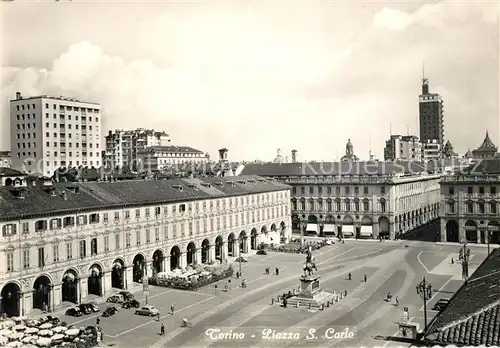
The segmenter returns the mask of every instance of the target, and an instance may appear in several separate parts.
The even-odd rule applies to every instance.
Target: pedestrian
[[[175,309],[173,303],[170,308],[171,315],[175,315],[174,314]]]
[[[157,320],[160,321],[160,312],[158,312],[157,316]],[[162,323],[162,325],[163,325],[163,324]]]
[[[224,288],[225,292],[229,291],[228,290],[228,284],[226,281]]]
[[[397,295],[395,299],[396,306],[399,306],[399,299]]]
[[[454,264],[454,260],[455,259],[451,258],[451,264]]]
[[[165,334],[165,327],[163,323],[161,325],[161,335],[164,336]]]
[[[276,270],[276,275],[279,275],[279,269],[277,266],[276,268],[275,272]]]
[[[100,320],[99,316],[96,320],[96,325],[99,325],[100,324]]]
[[[367,280],[367,277],[365,273],[364,277],[364,281],[366,284]]]
[[[214,286],[215,296],[217,293],[217,289],[218,287],[216,283]]]
[[[352,276],[350,272],[348,274],[348,280],[351,280],[352,278]]]

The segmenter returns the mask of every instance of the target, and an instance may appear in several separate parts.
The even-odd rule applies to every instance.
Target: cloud
[[[432,90],[444,95],[446,111],[445,122],[446,135],[461,152],[479,144],[484,133],[483,128],[474,136],[469,132],[480,123],[496,139],[498,108],[498,56],[494,4],[438,3],[422,6],[412,14],[385,7],[373,15],[372,21],[362,35],[348,45],[330,45],[329,36],[341,34],[321,31],[305,34],[293,27],[277,27],[273,21],[264,21],[255,11],[234,15],[208,13],[185,17],[175,14],[165,14],[150,22],[150,36],[143,36],[143,46],[154,47],[157,59],[125,59],[118,53],[110,53],[106,46],[84,41],[73,44],[60,54],[48,69],[5,67],[2,72],[2,112],[7,116],[9,100],[20,90],[24,95],[48,94],[69,96],[102,103],[104,129],[146,127],[164,130],[172,135],[174,143],[196,147],[214,154],[218,148],[229,147],[232,159],[272,158],[276,148],[299,149],[299,158],[332,160],[342,155],[347,138],[351,138],[358,156],[366,158],[370,147],[381,158],[391,122],[393,131],[404,132],[407,124],[412,133],[417,133],[417,96],[420,90],[421,63],[424,59]],[[3,117],[0,147],[8,147],[8,120]]]

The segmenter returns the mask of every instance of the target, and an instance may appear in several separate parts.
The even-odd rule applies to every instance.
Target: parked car
[[[102,314],[103,317],[109,317],[117,313],[118,311],[118,309],[114,306],[109,306],[111,307],[107,307]]]
[[[84,303],[82,305],[81,303],[78,307],[83,314],[91,314],[92,312],[92,310],[88,304]]]
[[[106,301],[106,302],[111,303],[123,303],[124,299],[122,295],[120,294],[115,294],[110,296],[109,296]]]
[[[96,313],[94,312],[99,312],[100,310],[100,309],[97,303],[95,302],[89,302],[88,304],[90,307],[92,311],[92,312]]]
[[[439,299],[436,304],[433,306],[433,310],[439,311],[443,311],[448,305],[449,303],[449,299]]]
[[[140,315],[142,315],[155,316],[159,314],[159,310],[153,306],[149,305],[145,305],[135,311],[135,314]]]
[[[238,262],[242,262],[244,263],[249,261],[245,258],[246,257],[241,256],[240,256],[234,261]]]
[[[135,298],[133,294],[131,292],[127,291],[121,291],[117,294],[123,295],[122,296],[124,300],[125,301],[129,301],[127,300],[133,299]]]
[[[134,299],[130,299],[130,300],[123,302],[122,307],[123,308],[129,309],[130,308],[138,308],[140,307],[140,303],[139,301]]]
[[[75,306],[76,307],[72,307],[66,310],[65,315],[79,317],[83,315],[82,310],[81,312],[80,308]]]

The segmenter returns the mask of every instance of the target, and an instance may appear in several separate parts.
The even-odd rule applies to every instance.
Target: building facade
[[[102,164],[101,157],[101,128],[102,118],[99,104],[81,101],[71,98],[44,96],[29,97],[24,99],[18,91],[15,99],[10,101],[11,135],[11,154],[12,168],[29,173],[51,176],[57,168],[69,166],[93,166],[98,167]]]
[[[336,163],[293,163],[277,165],[273,164],[248,164],[243,170],[243,174],[253,174],[276,179],[292,186],[291,204],[293,227],[299,229],[298,222],[302,219],[307,221],[306,232],[323,236],[338,236],[360,238],[376,238],[381,237],[393,239],[397,236],[438,218],[439,214],[440,190],[439,182],[441,174],[426,174],[425,168],[416,162],[340,162]]]
[[[440,212],[441,232],[441,240],[447,242],[453,242],[457,243],[465,240],[471,243],[488,244],[488,236],[491,244],[500,244],[500,221],[499,217],[500,187],[500,159],[489,159],[479,161],[453,175],[444,176],[441,182],[441,195],[442,199]]]
[[[386,144],[384,150],[384,161],[422,161],[422,145],[419,140],[418,137],[410,135],[406,136],[396,135],[391,135],[390,139],[386,141]]]
[[[422,144],[423,148],[423,162],[440,160],[443,156],[443,149],[442,144],[440,144],[437,140],[433,139],[434,140],[428,140]]]
[[[0,167],[9,168],[11,167],[11,152],[9,151],[0,151]]]
[[[118,289],[127,289],[134,282],[139,282],[145,272],[149,275],[194,264],[226,260],[228,256],[236,256],[257,248],[260,243],[278,243],[290,240],[290,189],[287,185],[255,176],[241,176],[228,179],[219,178],[134,181],[118,182],[55,183],[51,181],[28,181],[23,176],[9,181],[0,190],[0,197],[4,203],[0,208],[1,251],[0,266],[0,285],[3,311],[10,315],[25,315],[37,308],[53,309],[65,302],[81,303],[89,294],[104,296]]]
[[[169,145],[170,141],[169,135],[164,132],[162,132],[140,128],[133,130],[120,130],[110,131],[106,137],[105,163],[109,168],[124,167],[134,168],[138,159],[138,154],[150,147],[165,146]]]
[[[420,138],[421,142],[425,144],[430,140],[434,140],[443,147],[444,142],[444,114],[443,99],[438,93],[430,93],[429,88],[429,83],[428,79],[424,77],[422,80],[422,92],[419,96],[419,120]]]
[[[170,167],[174,165],[189,164],[204,164],[209,162],[209,156],[202,151],[186,146],[154,146],[145,149],[145,150],[138,153],[138,161],[140,167],[145,169],[154,171],[157,170],[162,170]]]

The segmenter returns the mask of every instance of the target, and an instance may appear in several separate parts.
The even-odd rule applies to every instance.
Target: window
[[[305,187],[301,187],[301,195],[304,195],[305,193]],[[247,203],[248,205],[248,200]]]
[[[146,242],[147,244],[151,243],[150,229],[148,227],[146,230]]]
[[[309,194],[312,195],[314,194],[314,188],[315,187],[311,186],[309,188]]]
[[[78,225],[86,225],[87,223],[87,216],[83,215],[79,215],[81,216],[78,216]]]
[[[114,215],[114,219],[115,223],[118,222],[119,222],[120,218],[120,214],[119,212],[115,212]]]
[[[188,228],[189,236],[192,236],[193,234],[193,223],[190,221],[188,224]],[[226,220],[225,218],[224,221],[224,225],[226,221]],[[226,218],[226,217],[227,216],[223,217]]]
[[[130,219],[130,212],[129,210],[125,210],[124,215],[125,213],[125,219],[128,220]]]
[[[90,222],[90,224],[94,224],[99,223],[99,214],[97,213],[92,213],[94,214],[90,214],[89,218]]]
[[[490,203],[490,213],[493,214],[497,214],[497,205],[495,201],[491,202]]]
[[[496,188],[497,187],[494,186],[490,187],[490,193],[493,195],[497,194],[496,193]]]
[[[478,203],[479,213],[482,214],[486,213],[485,212],[485,203],[481,201],[479,202]]]
[[[449,201],[448,204],[448,212],[451,213],[455,213],[455,202],[453,201]]]
[[[340,199],[337,199],[336,202],[336,211],[340,211],[342,210],[341,207],[341,203]]]
[[[60,245],[56,244],[54,245],[53,246],[53,261],[54,263],[59,262],[59,246]]]
[[[35,231],[38,232],[40,231],[47,230],[47,221],[45,220],[39,220],[35,222]]]
[[[382,186],[380,189],[381,195],[385,195],[386,194],[386,190],[385,186]]]
[[[333,201],[329,200],[327,202],[327,209],[328,211],[332,211],[332,202]],[[282,206],[281,208],[283,208]]]
[[[156,227],[155,230],[155,242],[159,242],[160,240],[160,231],[159,227]]]
[[[30,267],[30,250],[28,248],[24,248],[26,249],[23,249],[23,268],[26,269]]]
[[[109,251],[109,236],[107,235],[105,236],[104,237],[104,250],[105,252]]]
[[[359,201],[355,201],[355,211],[358,212],[360,211],[360,206]]]
[[[481,194],[481,195],[485,193],[485,188],[481,186],[480,188],[479,186],[479,194]]]
[[[109,217],[107,212],[105,213],[103,213],[103,221],[106,225],[109,221]]]
[[[297,191],[295,186],[293,187],[292,188],[292,194],[295,195],[296,195],[297,192],[295,191]]]
[[[136,209],[135,212],[135,218],[138,219],[139,219],[141,215],[140,210],[141,209]]]
[[[473,194],[473,187],[470,186],[466,189],[468,189],[468,194]]]
[[[120,234],[118,233],[116,234],[115,235],[115,250],[119,250],[121,248],[120,241]]]
[[[12,236],[16,234],[16,229],[17,225],[13,224],[7,224],[9,225],[4,225],[3,228],[2,234],[5,238],[6,237]]]
[[[351,200],[347,199],[345,201],[345,209],[346,211],[350,211],[350,201]],[[347,190],[347,187],[346,188]]]
[[[91,256],[94,256],[98,254],[98,243],[97,238],[93,238],[91,241],[90,245],[91,247]]]
[[[350,194],[350,187],[345,187],[345,194],[348,195]]]
[[[137,230],[136,231],[136,245],[140,245],[141,243],[141,234],[139,229]]]
[[[386,212],[386,203],[385,199],[382,199],[380,202],[381,211],[384,212]]]
[[[355,188],[354,186],[354,191],[355,195],[358,195],[359,193],[359,188],[357,185]]]
[[[174,224],[172,226],[172,237],[175,238],[177,237],[177,226],[178,225]],[[213,224],[213,219],[211,219],[211,220]]]
[[[7,272],[13,272],[14,270],[14,252],[10,251],[6,253],[6,258]]]
[[[473,203],[469,201],[469,202],[466,203],[467,209],[467,213],[472,214],[474,210],[473,207]]]
[[[38,267],[39,267],[43,268],[45,265],[45,260],[44,249],[45,248],[41,247],[39,248],[38,249]]]
[[[452,186],[451,186],[447,189],[449,189],[449,195],[454,195],[455,193],[454,187]]]
[[[179,211],[180,213],[184,213],[186,211],[186,207],[185,204],[180,204],[179,207]],[[218,208],[217,206],[218,210],[219,208],[219,201],[217,201]]]
[[[368,200],[364,200],[363,203],[363,210],[366,212],[370,211],[369,210],[369,202]]]
[[[72,258],[73,260],[72,246],[72,242],[68,242],[67,244],[66,242],[66,251],[67,259],[71,260]]]
[[[364,195],[368,195],[369,192],[368,187],[365,186],[363,189],[364,193]]]
[[[87,241],[83,240],[79,242],[79,245],[80,259],[84,259],[86,256],[86,242]]]

